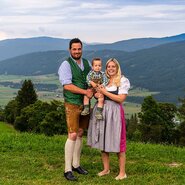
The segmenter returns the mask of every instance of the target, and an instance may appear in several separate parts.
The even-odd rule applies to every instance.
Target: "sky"
[[[156,38],[177,35],[185,32],[185,0],[107,0],[39,0],[0,0],[0,40],[18,38],[25,38],[45,36],[68,39],[76,37],[80,38],[83,42],[92,43],[112,43],[117,41],[138,38],[154,37]]]

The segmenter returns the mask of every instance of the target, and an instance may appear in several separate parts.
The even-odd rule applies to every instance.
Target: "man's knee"
[[[68,138],[74,141],[76,140],[78,134],[75,132],[70,132],[72,133],[68,133]]]

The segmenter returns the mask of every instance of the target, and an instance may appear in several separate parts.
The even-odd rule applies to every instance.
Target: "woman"
[[[88,131],[88,139],[87,143],[93,148],[101,149],[102,153],[102,160],[104,169],[97,176],[102,176],[106,175],[110,173],[109,156],[109,152],[113,152],[117,153],[119,162],[119,175],[114,179],[121,180],[127,177],[125,171],[125,163],[126,159],[125,155],[126,149],[126,125],[125,121],[124,112],[122,105],[127,96],[130,85],[129,80],[123,76],[121,78],[121,73],[120,66],[117,60],[112,58],[107,61],[106,66],[106,74],[109,79],[108,85],[104,88],[103,86],[99,86],[98,89],[105,97],[105,101],[103,111],[103,120],[97,120],[95,116],[96,108],[97,110],[97,104],[93,109],[90,120]]]

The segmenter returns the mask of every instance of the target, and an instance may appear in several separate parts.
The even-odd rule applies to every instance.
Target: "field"
[[[34,84],[38,83],[47,84],[54,84],[58,86],[58,87],[59,88],[54,91],[38,91],[37,89],[37,94],[39,99],[45,101],[50,101],[54,99],[58,100],[62,100],[62,86],[61,86],[57,75],[53,74],[49,75],[33,76],[27,76],[7,75],[0,75],[0,83],[3,82],[8,82],[19,83],[24,80],[27,79],[31,79]],[[17,92],[19,89],[12,88],[9,86],[4,86],[0,85],[0,106],[4,106],[12,99],[16,96]],[[125,102],[125,109],[126,117],[129,118],[132,114],[140,112],[141,105],[139,104],[129,102]],[[144,97],[152,94],[156,94],[158,92],[149,92],[149,91],[145,89],[138,88],[133,90],[131,89],[129,92],[129,96],[133,96]]]
[[[49,84],[54,84],[58,85],[58,89],[55,91],[37,91],[38,97],[38,98],[42,100],[49,101],[53,99],[57,99],[59,100],[62,95],[62,88],[60,84],[57,76],[53,74],[49,75],[33,76],[26,76],[8,75],[0,75],[0,82],[7,82],[20,83],[20,82],[25,80],[26,79],[31,79],[34,84],[36,83]],[[9,101],[15,97],[19,89],[15,89],[10,87],[5,87],[1,85],[0,86],[0,106],[5,106]]]
[[[56,185],[73,184],[75,183],[66,181],[63,176],[64,162],[64,144],[67,136],[59,136],[47,137],[43,135],[39,135],[26,133],[21,133],[17,132],[10,126],[1,122],[0,123],[0,172],[0,185]],[[116,154],[110,154],[111,164],[111,174],[103,177],[98,177],[97,174],[102,168],[100,156],[100,151],[94,149],[90,149],[86,144],[86,140],[84,137],[84,146],[82,152],[81,164],[84,168],[88,169],[89,173],[86,177],[75,173],[78,178],[78,183],[75,184],[105,185],[109,184],[114,185],[124,184],[125,185],[170,185],[168,184],[177,185],[181,185],[185,184],[185,148],[161,145],[147,144],[132,142],[127,141],[127,157],[126,170],[128,178],[121,181],[117,181],[114,179],[118,172],[118,163]]]

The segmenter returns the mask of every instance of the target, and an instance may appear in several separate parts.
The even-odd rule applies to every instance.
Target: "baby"
[[[102,62],[100,58],[94,58],[92,61],[92,70],[88,73],[87,78],[87,83],[90,88],[93,88],[94,94],[94,95],[98,100],[97,110],[95,114],[96,119],[100,120],[103,119],[102,111],[103,111],[104,98],[103,94],[100,93],[96,91],[97,86],[100,85],[106,86],[108,83],[108,78],[107,78],[105,73],[101,71],[102,67]],[[82,112],[81,111],[81,115],[85,115],[89,114],[90,110],[90,105],[89,107],[90,101],[90,99],[86,96],[84,96],[84,102],[83,100],[84,106],[84,108]]]

